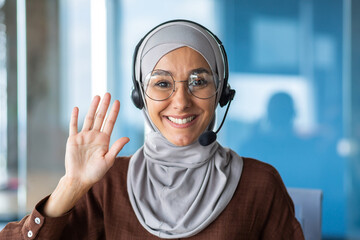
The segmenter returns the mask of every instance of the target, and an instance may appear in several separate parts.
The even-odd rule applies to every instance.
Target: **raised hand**
[[[117,140],[109,150],[110,137],[119,111],[120,105],[119,101],[115,101],[110,111],[108,118],[104,121],[110,102],[110,94],[106,93],[103,99],[98,112],[96,113],[100,100],[99,96],[94,97],[86,116],[82,130],[78,133],[78,109],[74,108],[71,117],[69,131],[69,137],[67,142],[65,159],[66,177],[76,181],[80,184],[90,187],[102,178],[113,164],[116,156],[123,147],[129,140],[128,138],[124,137]]]
[[[82,130],[78,133],[78,113],[79,111],[77,107],[73,109],[70,122],[69,135],[66,147],[65,162],[66,173],[61,179],[58,185],[47,201],[44,208],[44,214],[51,217],[55,217],[60,216],[70,210],[83,195],[97,182],[101,180],[114,163],[116,156],[129,140],[125,137],[118,139],[109,149],[110,138],[120,107],[119,101],[115,101],[106,120],[104,121],[110,102],[111,96],[107,92],[104,96],[98,112],[96,113],[100,100],[99,96],[94,97],[86,116]]]

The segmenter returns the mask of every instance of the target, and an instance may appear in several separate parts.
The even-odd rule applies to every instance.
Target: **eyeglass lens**
[[[145,94],[151,99],[160,101],[168,98],[172,95],[175,90],[175,82],[185,82],[183,81],[175,81],[171,73],[163,70],[154,70],[147,75],[143,84]],[[215,95],[217,91],[218,87],[218,79],[215,74],[211,73],[205,69],[201,69],[192,72],[189,76],[187,80],[189,92],[194,96],[198,98],[205,99],[209,98]]]

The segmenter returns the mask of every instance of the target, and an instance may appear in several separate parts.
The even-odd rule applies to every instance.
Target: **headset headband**
[[[229,95],[230,91],[230,87],[228,84],[228,67],[227,56],[224,48],[221,42],[218,37],[205,27],[199,24],[192,21],[186,20],[179,19],[175,20],[171,20],[160,24],[155,27],[148,32],[139,42],[136,46],[134,51],[133,58],[133,74],[132,78],[133,82],[133,89],[131,95],[134,105],[141,110],[144,106],[144,102],[143,97],[142,90],[140,86],[141,80],[141,67],[140,60],[137,67],[137,63],[139,55],[139,50],[143,43],[145,39],[149,38],[149,35],[158,29],[169,24],[180,22],[191,24],[201,28],[207,32],[214,40],[218,46],[222,61],[223,67],[222,85],[220,89],[221,93],[219,100],[219,105],[222,107],[228,103],[230,99]]]

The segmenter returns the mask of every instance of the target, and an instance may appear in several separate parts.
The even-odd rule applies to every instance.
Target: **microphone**
[[[212,131],[206,131],[200,135],[199,139],[198,140],[201,146],[207,146],[216,141],[217,137],[217,133],[219,132],[223,125],[227,115],[231,102],[232,101],[235,94],[235,90],[231,89],[230,88],[229,100],[230,100],[229,102],[226,110],[222,121],[217,131],[216,132]]]
[[[215,132],[213,131],[205,131],[205,132],[201,134],[198,141],[199,141],[200,145],[205,146],[207,146],[213,142],[217,139],[217,136]]]

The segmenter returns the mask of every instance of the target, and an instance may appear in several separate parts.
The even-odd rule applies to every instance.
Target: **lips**
[[[172,122],[178,124],[182,125],[185,124],[189,123],[195,119],[195,116],[192,116],[184,118],[177,118],[168,116],[167,118]]]

